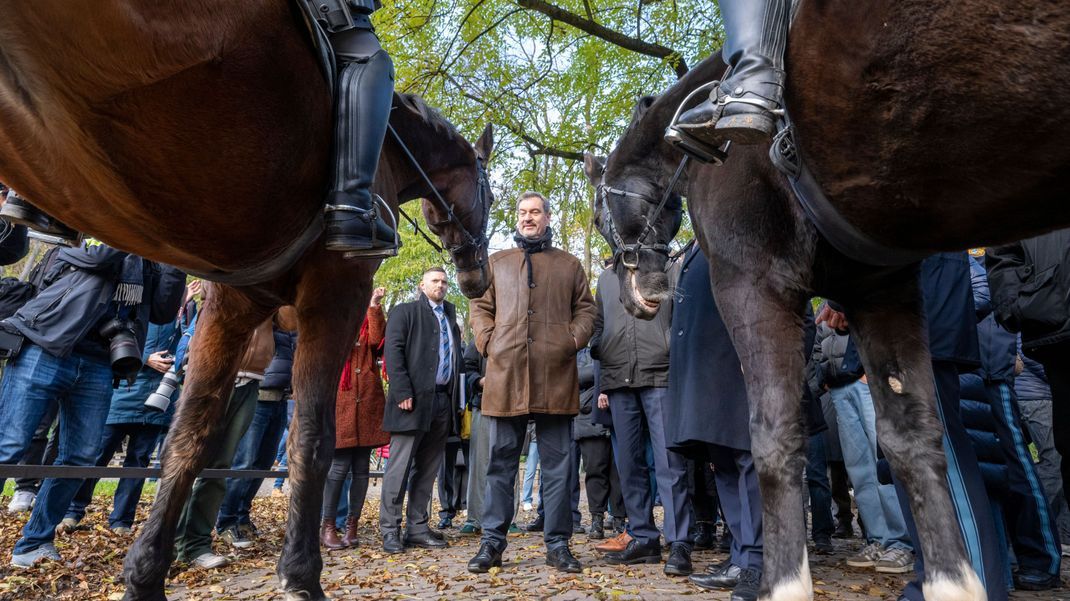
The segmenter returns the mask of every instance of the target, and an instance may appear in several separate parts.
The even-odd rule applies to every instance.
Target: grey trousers
[[[405,512],[406,529],[409,534],[422,534],[428,532],[429,506],[435,480],[444,456],[444,449],[450,428],[450,403],[446,393],[436,393],[436,412],[428,432],[400,433],[391,434],[390,453],[383,479],[380,509],[380,534],[399,533],[402,521],[402,505],[407,492],[408,502]]]
[[[1053,428],[1053,408],[1051,399],[1018,399],[1018,405],[1023,423],[1027,429],[1036,447],[1039,460],[1035,467],[1048,500],[1062,540],[1070,543],[1070,515],[1063,492],[1062,474],[1060,470],[1061,456],[1055,448]]]
[[[482,416],[489,424],[490,454],[481,519],[483,543],[489,543],[498,551],[505,551],[507,531],[515,515],[516,482],[527,423],[531,418],[535,421],[541,465],[542,481],[541,491],[545,507],[544,540],[548,551],[567,545],[572,535],[570,473],[572,469],[571,450],[573,439],[573,416],[534,414],[530,416],[500,417]]]
[[[489,458],[489,422],[483,418],[480,409],[473,408],[471,430],[467,500],[467,512],[466,523],[481,527],[481,518]]]

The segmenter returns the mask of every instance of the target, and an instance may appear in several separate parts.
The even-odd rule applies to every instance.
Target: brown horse
[[[787,106],[794,120],[800,152],[831,201],[850,224],[882,245],[916,251],[953,250],[1019,239],[1070,225],[1070,151],[1064,143],[1070,116],[1070,5],[1041,1],[1002,3],[973,0],[939,3],[907,0],[860,3],[844,0],[802,0],[790,38]],[[750,403],[752,442],[764,500],[765,565],[761,598],[791,601],[812,597],[803,523],[799,518],[804,441],[799,406],[803,382],[802,315],[807,299],[816,293],[842,302],[856,335],[875,403],[881,446],[908,494],[925,558],[925,594],[928,599],[978,601],[987,597],[967,557],[950,501],[931,368],[919,296],[917,263],[880,268],[841,254],[818,234],[781,174],[772,167],[765,147],[734,147],[723,167],[690,164],[681,182],[700,244],[709,259],[716,300],[743,364]],[[666,243],[675,233],[673,210],[653,214],[683,156],[660,139],[676,108],[693,89],[725,72],[717,56],[703,63],[659,97],[642,100],[628,129],[604,165],[589,157],[586,170],[604,198],[622,243],[633,245],[652,220],[645,244]],[[648,247],[632,256],[636,269],[621,270],[622,302],[637,316],[649,316],[668,295],[664,256]],[[601,215],[603,231],[610,215]]]
[[[335,390],[346,352],[355,339],[370,293],[377,261],[348,261],[318,241],[331,138],[331,98],[301,23],[285,2],[200,0],[178,2],[99,0],[45,0],[37,3],[0,2],[0,178],[49,214],[116,247],[243,286],[217,286],[199,318],[198,344],[167,442],[161,482],[153,510],[125,560],[126,599],[163,600],[165,577],[173,556],[174,528],[196,475],[208,462],[207,448],[216,437],[241,356],[255,326],[283,304],[295,306],[302,340],[294,362],[295,416],[288,443],[291,484],[290,516],[278,572],[287,599],[323,599],[319,578],[322,565],[317,534],[324,477],[333,453]],[[424,197],[423,211],[431,229],[453,253],[462,293],[478,297],[487,286],[485,231],[492,197],[483,167],[494,144],[489,126],[474,146],[417,98],[397,95],[391,121],[398,138],[387,137],[374,188],[396,210],[400,202]]]

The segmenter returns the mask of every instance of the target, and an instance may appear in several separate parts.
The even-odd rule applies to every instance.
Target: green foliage
[[[599,0],[561,0],[550,5],[540,0],[397,0],[388,3],[373,16],[384,46],[392,54],[397,71],[397,90],[419,94],[438,108],[473,141],[488,121],[496,126],[496,151],[490,166],[497,202],[491,221],[494,245],[500,248],[510,245],[508,233],[513,228],[513,201],[522,190],[535,189],[550,197],[558,245],[580,256],[593,276],[599,257],[606,255],[608,247],[590,224],[593,190],[582,171],[582,152],[608,153],[627,124],[637,98],[657,93],[675,81],[681,61],[694,65],[720,45],[720,25],[716,6],[707,0],[656,1],[622,5]],[[637,44],[656,45],[671,52],[658,58],[635,51]],[[390,267],[400,259],[388,261],[387,269],[409,277],[423,266]],[[560,19],[601,27],[594,36]],[[401,258],[417,262],[430,257],[409,255],[410,247]]]

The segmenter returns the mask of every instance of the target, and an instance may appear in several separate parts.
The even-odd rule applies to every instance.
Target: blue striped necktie
[[[440,333],[440,361],[436,377],[436,383],[448,383],[451,373],[451,358],[450,337],[448,325],[442,305],[434,306],[434,312],[439,321]]]

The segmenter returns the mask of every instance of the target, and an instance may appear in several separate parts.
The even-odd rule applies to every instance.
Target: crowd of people
[[[572,535],[585,532],[609,565],[659,564],[669,577],[687,577],[701,589],[730,590],[732,601],[755,601],[762,578],[762,497],[750,444],[747,394],[738,358],[709,286],[709,264],[694,242],[670,262],[671,299],[652,320],[637,319],[623,306],[616,264],[608,260],[593,289],[578,259],[554,246],[550,201],[530,191],[516,201],[515,247],[490,256],[491,287],[470,303],[466,328],[448,297],[449,275],[439,266],[425,269],[415,298],[384,311],[385,289],[375,289],[338,384],[334,457],[325,482],[319,540],[330,551],[371,544],[357,534],[375,461],[383,462],[377,543],[387,555],[449,546],[444,529],[481,538],[467,570],[480,574],[502,566],[511,531],[542,532],[548,566],[572,574],[584,570],[571,548]],[[1070,233],[1060,232],[985,251],[939,254],[923,262],[920,275],[953,503],[969,556],[992,600],[1012,589],[1044,590],[1058,587],[1063,543],[1070,540],[1062,440],[1053,433],[1070,422],[1064,367],[1070,336]],[[185,364],[197,348],[198,301],[213,289],[182,272],[90,241],[47,253],[33,273],[29,299],[0,318],[0,350],[8,357],[0,389],[0,462],[107,466],[125,443],[124,466],[145,467],[161,454]],[[814,554],[834,554],[833,538],[860,540],[843,560],[847,566],[915,576],[900,598],[920,601],[924,563],[905,491],[882,456],[876,411],[847,317],[833,302],[814,302],[803,343],[811,354],[801,406],[809,439],[805,477],[809,493],[805,513]],[[290,373],[298,340],[293,315],[285,308],[259,326],[241,362],[209,467],[260,470],[284,463],[285,433],[294,411]],[[179,560],[207,569],[228,563],[212,549],[212,533],[237,549],[253,546],[258,536],[250,511],[262,479],[198,479],[179,523],[175,552]],[[78,528],[97,482],[66,478],[18,481],[8,510],[31,514],[12,555],[12,565],[28,568],[43,559],[57,559],[55,533]],[[125,477],[116,490],[108,525],[115,532],[131,532],[144,480]],[[25,255],[25,231],[7,227],[0,255]],[[727,551],[727,560],[695,569],[694,549]],[[435,528],[430,514],[436,481],[440,510]],[[521,504],[538,517],[518,526]],[[580,490],[586,491],[587,516],[580,512]]]

